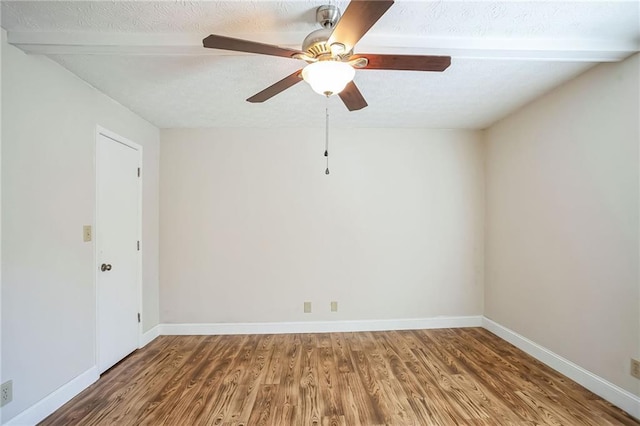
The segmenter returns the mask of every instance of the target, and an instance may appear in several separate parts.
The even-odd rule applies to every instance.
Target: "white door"
[[[140,225],[140,196],[139,170],[141,154],[140,149],[127,141],[122,142],[100,132],[97,136],[96,156],[97,210],[96,218],[97,276],[97,364],[101,374],[137,348],[139,336],[140,258],[138,245]]]

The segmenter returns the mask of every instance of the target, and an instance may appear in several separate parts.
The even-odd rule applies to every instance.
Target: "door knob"
[[[104,262],[101,266],[101,271],[110,271],[112,267],[111,264],[104,264]]]

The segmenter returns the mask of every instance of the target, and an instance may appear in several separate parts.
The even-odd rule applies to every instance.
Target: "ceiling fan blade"
[[[211,48],[227,50],[261,54],[274,56],[287,57],[291,58],[293,55],[302,53],[301,51],[280,47],[273,45],[260,43],[247,40],[239,39],[212,34],[204,39],[203,40],[203,46],[206,48]]]
[[[441,72],[448,68],[451,62],[451,57],[447,56],[432,56],[410,55],[394,55],[372,54],[360,54],[351,56],[350,60],[354,60],[360,58],[367,58],[368,64],[363,69],[392,70],[430,71]]]
[[[333,31],[329,39],[329,44],[337,42],[342,43],[345,47],[346,52],[350,51],[354,46],[391,6],[395,2],[392,0],[352,0],[344,12]]]
[[[367,102],[366,102],[361,93],[353,81],[351,81],[339,94],[339,96],[349,111],[359,110],[368,106]]]
[[[258,93],[247,99],[248,102],[255,103],[260,103],[265,101],[287,89],[298,83],[302,80],[301,75],[301,69],[288,76],[265,89]]]

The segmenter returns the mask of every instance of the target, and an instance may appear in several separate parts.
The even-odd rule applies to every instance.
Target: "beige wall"
[[[161,323],[199,323],[418,318],[445,315],[480,315],[483,311],[483,186],[482,147],[477,132],[386,129],[334,129],[331,134],[331,176],[324,175],[324,129],[245,129],[179,130],[161,131]],[[313,314],[303,314],[303,301],[313,301]],[[339,313],[329,313],[331,300],[339,301]]]
[[[144,328],[148,329],[158,323],[158,179],[159,133],[158,129],[89,86],[54,62],[39,56],[29,56],[7,44],[3,32],[2,51],[2,346],[2,379],[13,380],[14,401],[2,408],[5,421],[38,401],[95,365],[95,297],[93,243],[82,242],[82,225],[93,223],[95,206],[95,180],[94,157],[96,124],[100,125],[144,146],[143,229]]]
[[[630,357],[640,357],[639,209],[639,120],[639,56],[635,56],[621,63],[600,65],[553,91],[493,126],[486,133],[486,278],[485,315],[630,392],[640,395],[640,382],[629,375]]]

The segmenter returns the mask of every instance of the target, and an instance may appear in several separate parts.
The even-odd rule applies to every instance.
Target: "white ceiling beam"
[[[622,41],[596,40],[517,39],[461,38],[436,38],[388,35],[367,34],[357,46],[357,52],[389,54],[406,54],[447,55],[455,58],[527,60],[581,62],[612,62],[621,60],[640,50],[640,42],[636,40]],[[71,55],[242,55],[242,53],[202,48],[203,34],[137,34],[10,32],[7,34],[8,42],[28,53],[50,55],[64,54]],[[292,48],[300,48],[300,42],[307,34],[283,33],[264,33],[262,34],[232,34],[227,36],[257,41]]]

